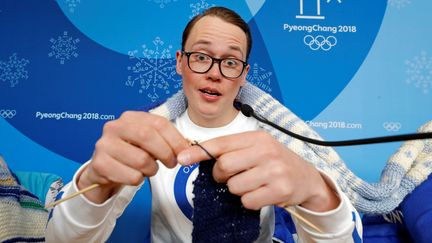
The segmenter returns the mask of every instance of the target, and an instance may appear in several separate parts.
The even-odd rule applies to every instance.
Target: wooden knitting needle
[[[50,204],[45,207],[46,209],[51,208],[57,205],[70,199],[79,195],[87,192],[96,188],[100,186],[100,184],[93,184],[83,189],[61,199]],[[315,230],[321,233],[323,233],[323,231],[303,217],[297,213],[292,209],[288,207],[283,208],[293,216]]]
[[[100,184],[93,184],[89,186],[72,194],[65,197],[52,203],[51,203],[45,207],[46,209],[51,208],[61,203],[79,195],[87,192],[96,188],[100,186]]]
[[[77,196],[84,193],[89,191],[100,186],[99,184],[93,184],[89,186],[68,196],[52,203],[51,203],[45,207],[47,209],[51,208],[61,203]],[[188,139],[190,145],[194,145],[199,144],[197,143],[199,142]]]
[[[288,207],[284,207],[285,210],[293,216],[300,221],[301,221],[307,225],[320,233],[325,233],[322,230],[303,217],[294,211],[292,208]]]
[[[283,208],[293,216],[315,230],[321,233],[324,233],[319,228],[310,222],[300,215],[290,208],[288,207]],[[200,147],[210,158],[216,160],[216,158],[208,151],[201,145],[196,141],[195,140],[193,141],[189,140],[191,145],[195,145]]]

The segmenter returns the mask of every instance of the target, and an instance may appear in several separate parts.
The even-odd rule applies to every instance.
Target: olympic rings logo
[[[329,51],[331,48],[337,44],[337,40],[335,36],[331,36],[325,37],[321,35],[319,35],[315,37],[311,35],[306,35],[303,40],[305,45],[309,46],[310,48],[311,49],[315,51],[320,49],[325,51]]]
[[[383,125],[384,129],[386,129],[388,131],[398,131],[400,130],[402,126],[401,123],[397,122],[384,122]]]
[[[5,110],[1,109],[0,112],[0,117],[3,117],[5,119],[9,118],[9,119],[13,118],[16,114],[17,113],[16,110]]]

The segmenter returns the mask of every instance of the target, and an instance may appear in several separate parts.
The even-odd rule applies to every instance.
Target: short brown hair
[[[252,46],[252,40],[250,30],[248,24],[240,17],[241,16],[234,11],[224,7],[211,7],[202,13],[197,15],[189,21],[185,28],[183,32],[182,39],[182,49],[184,52],[184,47],[191,30],[196,23],[202,18],[206,16],[213,16],[218,17],[223,20],[236,26],[243,30],[246,35],[247,41],[247,46],[246,61],[248,60],[249,56]]]

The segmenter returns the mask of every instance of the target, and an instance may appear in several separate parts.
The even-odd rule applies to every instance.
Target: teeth
[[[210,95],[218,96],[219,94],[218,93],[207,90],[201,90],[201,91]]]

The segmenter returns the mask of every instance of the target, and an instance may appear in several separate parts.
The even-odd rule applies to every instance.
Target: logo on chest
[[[191,220],[193,212],[192,201],[192,187],[193,189],[192,181],[196,178],[197,172],[198,164],[187,166],[181,166],[175,178],[174,185],[174,195],[177,205],[186,217]],[[189,199],[188,197],[189,194]]]

